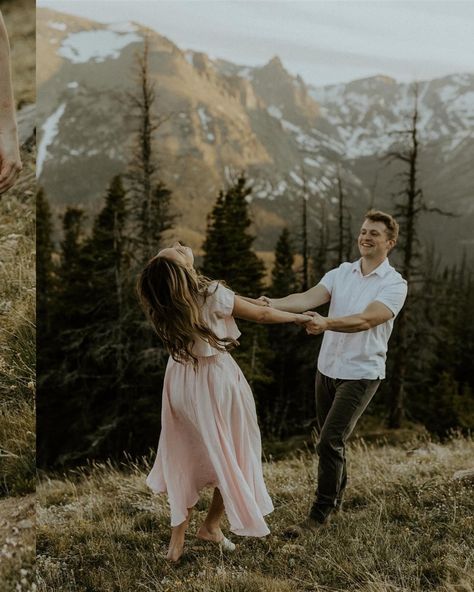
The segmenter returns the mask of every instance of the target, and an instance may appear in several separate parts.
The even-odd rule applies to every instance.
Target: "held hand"
[[[308,334],[317,335],[327,330],[328,324],[326,318],[313,311],[308,311],[303,314],[310,317],[309,322],[305,325],[306,333]]]
[[[22,169],[22,165],[19,151],[18,138],[16,128],[10,129],[3,128],[0,122],[0,194],[8,190],[14,183],[19,173]]]
[[[259,297],[258,300],[261,304],[261,306],[273,307],[272,306],[272,304],[271,299],[266,296],[263,295]]]
[[[293,322],[298,325],[302,326],[306,326],[307,324],[311,322],[312,319],[313,318],[306,313],[304,314],[296,314]]]

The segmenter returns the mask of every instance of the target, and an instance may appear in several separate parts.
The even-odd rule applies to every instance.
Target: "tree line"
[[[138,59],[137,92],[127,97],[136,119],[136,140],[127,170],[111,179],[103,203],[88,232],[85,228],[85,214],[80,208],[68,207],[63,216],[60,245],[54,245],[51,210],[43,190],[37,195],[38,369],[37,419],[39,467],[72,465],[90,458],[119,457],[124,451],[137,456],[155,447],[160,427],[161,391],[167,355],[142,314],[135,293],[135,281],[144,263],[166,244],[165,235],[174,225],[172,193],[160,177],[153,131],[165,120],[154,117],[155,92],[148,73],[148,44]],[[410,284],[408,300],[395,325],[389,348],[387,377],[372,409],[392,428],[400,427],[405,418],[425,424],[428,429],[441,435],[454,428],[472,428],[474,424],[473,372],[472,367],[474,326],[472,273],[464,257],[458,266],[443,268],[435,251],[422,248],[417,233],[419,217],[428,212],[418,180],[417,100],[404,148],[387,155],[406,165],[406,174],[394,214],[400,222],[399,269]],[[243,173],[218,194],[208,220],[200,271],[211,278],[223,280],[238,294],[256,297],[263,293],[279,296],[309,288],[329,269],[354,256],[351,215],[338,169],[338,208],[335,222],[330,222],[325,211],[320,211],[318,236],[308,237],[308,198],[303,187],[301,198],[301,225],[296,237],[284,228],[277,242],[270,284],[265,285],[265,266],[254,251],[248,198],[252,191]],[[235,355],[253,389],[264,438],[282,439],[307,429],[314,414],[314,373],[321,337],[307,336],[302,329],[291,326],[262,326],[239,321],[242,336]],[[295,265],[295,254],[303,264]]]

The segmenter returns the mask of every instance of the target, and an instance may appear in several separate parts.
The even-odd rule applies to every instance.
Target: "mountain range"
[[[180,215],[173,234],[197,249],[202,245],[208,215],[219,191],[244,170],[252,186],[251,205],[259,252],[271,252],[283,227],[288,224],[295,237],[299,228],[303,195],[307,196],[311,240],[316,241],[323,209],[330,220],[335,220],[338,204],[338,171],[346,201],[352,208],[353,232],[357,232],[358,218],[370,205],[391,211],[403,183],[401,163],[390,162],[384,157],[403,142],[406,134],[397,133],[408,128],[414,105],[413,86],[382,75],[330,86],[313,87],[287,71],[277,55],[262,67],[247,67],[181,48],[159,33],[135,22],[107,25],[43,8],[37,9],[38,156],[37,175],[56,211],[72,204],[83,206],[92,214],[100,208],[102,197],[112,175],[126,171],[136,126],[125,95],[136,87],[135,62],[146,35],[150,44],[150,73],[156,89],[156,114],[166,120],[155,133],[160,176],[174,193],[174,206]],[[450,218],[424,213],[420,233],[423,242],[433,244],[446,262],[458,261],[463,250],[472,256],[474,209],[474,73],[458,73],[440,79],[418,82],[420,157],[419,181],[427,204],[457,214]]]

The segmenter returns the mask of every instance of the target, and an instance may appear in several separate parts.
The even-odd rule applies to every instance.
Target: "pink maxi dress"
[[[171,526],[177,526],[186,519],[188,509],[196,504],[201,489],[208,485],[219,487],[222,496],[231,531],[238,535],[262,537],[270,533],[263,517],[274,510],[263,479],[261,456],[261,441],[254,400],[250,387],[238,365],[230,354],[220,352],[201,339],[196,339],[192,351],[200,360],[196,371],[191,363],[182,364],[169,357],[164,380],[162,406],[162,428],[155,463],[146,480],[147,485],[156,493],[167,492],[171,513]],[[219,338],[241,336],[233,317],[234,292],[216,282],[210,286],[210,294],[203,305],[203,318]]]

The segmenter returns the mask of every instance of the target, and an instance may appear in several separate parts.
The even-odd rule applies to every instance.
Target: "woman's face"
[[[179,264],[187,268],[192,268],[194,261],[194,255],[192,250],[190,247],[184,246],[178,241],[170,247],[163,249],[158,253],[158,257],[163,257],[169,260],[174,261]]]

